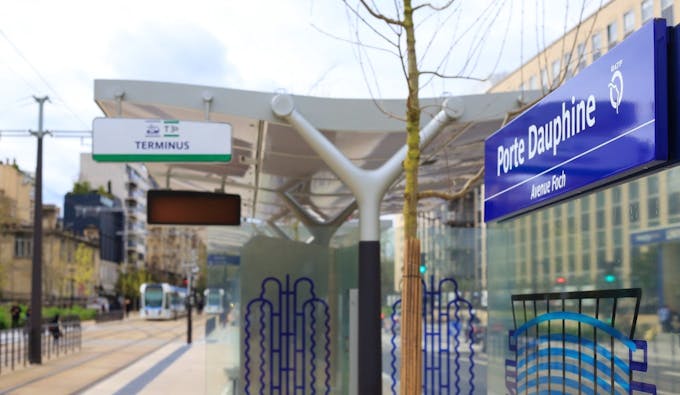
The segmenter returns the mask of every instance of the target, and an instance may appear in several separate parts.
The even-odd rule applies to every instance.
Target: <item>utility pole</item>
[[[49,100],[48,96],[40,97],[33,96],[39,106],[39,113],[38,132],[29,132],[37,138],[37,159],[34,192],[34,215],[32,271],[32,287],[31,291],[29,345],[29,362],[33,364],[41,364],[41,360],[42,306],[42,156],[42,148],[43,138],[48,132],[43,131],[43,109],[45,101]]]

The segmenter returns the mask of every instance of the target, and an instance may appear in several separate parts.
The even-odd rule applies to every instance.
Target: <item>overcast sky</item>
[[[118,0],[114,2],[61,0],[0,0],[0,130],[35,130],[38,126],[38,106],[32,96],[48,95],[51,101],[45,105],[44,127],[58,135],[60,130],[89,130],[93,119],[103,115],[93,101],[94,79],[127,79],[174,82],[270,92],[283,89],[291,93],[327,97],[404,97],[406,89],[398,60],[387,43],[365,28],[340,0],[198,0],[186,1]],[[577,23],[583,0],[458,0],[452,13],[432,15],[419,24],[417,40],[423,67],[429,69],[442,65],[446,73],[478,78],[512,70]],[[91,139],[46,137],[44,149],[44,203],[62,205],[64,195],[78,178],[80,153],[91,152]],[[23,171],[35,172],[35,138],[0,136],[0,160],[15,159]],[[489,84],[467,80],[424,81],[422,97],[437,96],[446,91],[457,95],[483,92]],[[374,0],[384,12],[395,18],[393,1]],[[599,7],[601,0],[585,0],[585,16]],[[391,40],[395,37],[381,22],[375,28]],[[356,47],[357,31],[364,48]]]

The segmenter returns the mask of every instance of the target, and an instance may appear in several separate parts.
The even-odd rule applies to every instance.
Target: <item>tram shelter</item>
[[[208,242],[210,248],[218,245],[241,249],[241,298],[257,297],[258,288],[249,282],[258,283],[269,274],[308,274],[308,265],[328,266],[319,273],[329,294],[344,288],[358,288],[358,320],[350,320],[356,329],[334,329],[333,338],[348,332],[349,354],[343,363],[349,366],[350,393],[357,387],[360,394],[381,392],[380,290],[380,215],[401,212],[404,185],[401,165],[405,152],[405,123],[400,118],[405,108],[405,100],[337,99],[146,81],[95,80],[95,102],[107,117],[201,121],[228,123],[232,128],[232,161],[227,163],[181,162],[145,164],[150,174],[166,189],[226,192],[241,195],[243,223],[254,225],[263,236],[254,237],[240,229],[228,229]],[[484,165],[484,139],[494,132],[516,111],[539,97],[539,92],[512,92],[451,97],[422,99],[421,168],[419,176],[419,190],[454,191]],[[332,237],[341,225],[353,217],[358,219],[358,247],[336,254],[329,248]],[[314,238],[308,244],[291,246],[290,235],[282,230],[282,225],[293,220],[303,224]],[[343,315],[353,301],[341,298],[337,306],[331,302],[332,315]],[[424,199],[418,209],[423,210],[439,202]],[[288,252],[295,264],[281,264]],[[335,281],[345,275],[353,279]],[[340,349],[340,345],[334,343],[331,348]],[[348,257],[349,263],[339,263]]]

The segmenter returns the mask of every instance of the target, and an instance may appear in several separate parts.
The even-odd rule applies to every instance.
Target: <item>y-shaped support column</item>
[[[360,236],[359,251],[359,291],[358,394],[363,395],[382,394],[381,363],[380,308],[380,226],[380,203],[387,189],[398,177],[402,170],[402,162],[406,156],[407,146],[402,147],[378,169],[368,170],[357,167],[332,143],[327,139],[296,110],[291,95],[276,95],[272,101],[272,109],[275,114],[289,122],[341,180],[347,185],[356,197],[359,208]],[[420,131],[421,148],[426,145],[452,120],[460,116],[462,112],[461,102],[448,99],[444,102],[442,110]]]
[[[314,219],[286,192],[277,192],[277,194],[284,202],[288,208],[307,228],[314,237],[313,243],[319,245],[328,246],[333,235],[349,216],[354,212],[357,207],[356,201],[354,201],[331,220],[327,222],[321,222]]]

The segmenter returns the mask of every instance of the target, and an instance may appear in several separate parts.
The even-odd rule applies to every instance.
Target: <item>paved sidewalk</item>
[[[205,342],[202,338],[190,344],[183,342],[173,342],[131,365],[123,370],[83,392],[88,395],[113,394],[117,395],[138,394],[152,395],[157,394],[206,394],[205,357]]]
[[[104,323],[84,322],[83,329],[89,339],[80,352],[45,361],[40,365],[33,365],[0,375],[0,394],[20,395],[41,393],[58,394],[202,394],[209,393],[206,389],[206,344],[204,340],[205,317],[196,317],[193,326],[193,343],[187,346],[185,333],[177,336],[178,326],[171,322],[146,323],[135,315],[125,320]],[[156,336],[148,335],[158,328],[165,328]],[[180,323],[180,334],[184,323]],[[111,351],[119,347],[119,352]],[[118,332],[122,326],[125,331]]]

